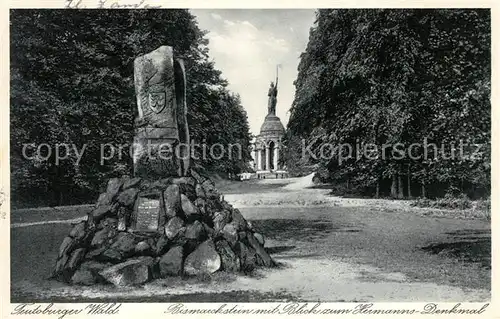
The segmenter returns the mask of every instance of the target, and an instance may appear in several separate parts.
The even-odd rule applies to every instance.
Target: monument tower
[[[279,157],[281,146],[281,140],[285,131],[280,119],[276,114],[276,109],[278,89],[278,68],[277,70],[275,83],[271,82],[268,94],[268,113],[260,129],[260,133],[256,138],[253,149],[254,154],[254,169],[259,173],[275,173],[282,170],[279,166]]]

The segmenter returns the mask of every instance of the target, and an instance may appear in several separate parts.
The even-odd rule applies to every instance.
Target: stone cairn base
[[[219,194],[211,180],[191,170],[187,177],[168,178],[152,181],[138,177],[132,178],[126,177],[109,179],[106,192],[101,194],[93,211],[89,213],[86,221],[76,224],[62,242],[52,277],[60,281],[81,285],[92,285],[98,283],[110,283],[118,286],[137,285],[145,283],[153,279],[171,276],[197,276],[209,274],[219,271],[234,272],[249,272],[259,266],[272,267],[276,265],[264,248],[264,237],[256,233],[249,222]],[[134,230],[134,226],[138,198],[145,194],[160,194],[160,204],[157,230],[149,232]]]

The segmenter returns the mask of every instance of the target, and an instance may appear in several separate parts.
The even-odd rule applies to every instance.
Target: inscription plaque
[[[142,196],[137,199],[135,210],[135,221],[133,229],[135,231],[153,232],[157,231],[158,227],[158,223],[160,214],[160,200],[159,196],[150,197]]]

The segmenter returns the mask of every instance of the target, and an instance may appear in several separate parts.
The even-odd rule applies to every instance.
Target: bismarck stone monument
[[[184,66],[182,60],[174,59],[172,48],[168,46],[163,46],[152,52],[136,58],[134,62],[134,74],[138,111],[138,115],[135,122],[134,155],[134,176],[142,176],[150,178],[154,176],[162,177],[168,174],[186,175],[189,168],[189,152],[185,146],[189,141],[189,131],[187,121],[186,88],[186,80]]]
[[[74,225],[61,244],[52,277],[58,280],[74,284],[91,285],[98,283],[110,283],[118,286],[142,284],[156,278],[171,276],[193,276],[213,273],[217,271],[248,272],[259,266],[272,267],[275,263],[264,248],[264,240],[245,219],[240,212],[225,201],[210,179],[190,168],[189,158],[186,154],[187,149],[161,158],[156,155],[165,144],[175,146],[189,141],[189,132],[186,116],[186,79],[182,61],[174,58],[172,47],[163,46],[154,51],[137,58],[134,64],[135,87],[137,96],[138,114],[135,124],[135,143],[140,146],[134,149],[134,177],[124,176],[110,179],[104,192],[100,195],[94,208],[88,215],[87,220]]]

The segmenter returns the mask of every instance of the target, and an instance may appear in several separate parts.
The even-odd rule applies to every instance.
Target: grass
[[[469,199],[466,195],[463,194],[458,196],[454,196],[448,195],[443,198],[435,199],[435,200],[424,198],[420,198],[414,201],[410,204],[412,207],[425,208],[429,208],[431,209],[422,213],[422,215],[432,217],[462,218],[463,219],[482,219],[491,220],[491,207],[490,198],[473,201]]]
[[[462,195],[455,197],[451,195],[447,195],[443,198],[441,198],[434,200],[426,198],[419,198],[412,203],[411,205],[415,207],[426,208],[433,208],[456,209],[468,209],[472,207],[472,202],[466,195],[462,194]]]
[[[468,288],[490,289],[491,261],[490,224],[483,218],[467,221],[454,218],[444,219],[428,218],[437,216],[437,212],[443,212],[455,217],[466,212],[489,212],[489,202],[474,202],[472,208],[464,210],[420,209],[416,207],[406,210],[367,206],[361,207],[317,207],[312,206],[280,207],[284,203],[316,203],[324,200],[301,196],[297,199],[283,191],[280,202],[272,207],[249,207],[240,209],[244,216],[251,221],[257,231],[264,235],[271,254],[283,261],[299,258],[310,259],[329,259],[373,265],[388,272],[402,272],[413,282],[430,282]],[[63,302],[80,301],[116,301],[116,297],[62,296],[60,300],[51,298],[49,292],[58,284],[47,280],[53,266],[60,243],[72,226],[68,224],[49,224],[11,229],[11,296],[13,302],[44,301],[59,301]],[[194,292],[174,295],[176,284],[168,282],[160,296],[119,296],[119,300],[125,302],[218,302],[222,301],[247,302],[297,300],[292,294],[234,290],[215,293]],[[45,212],[35,212],[31,214],[14,213],[11,219],[19,222],[75,218],[85,214],[79,209],[68,210],[51,213]],[[276,184],[260,184],[249,182],[224,182],[226,190],[243,193],[253,192],[258,193],[276,191]],[[233,280],[230,276],[220,274],[199,279],[206,285]],[[25,284],[36,288],[39,292],[36,296],[23,288]],[[434,213],[423,218],[420,213]]]
[[[259,183],[259,180],[238,181],[224,180],[216,180],[215,182],[217,189],[223,194],[244,194],[259,193],[274,192],[278,188],[279,188],[288,184],[286,182],[280,183],[268,183],[270,184],[263,183]]]
[[[66,207],[63,209],[53,209],[49,210],[45,209],[38,210],[34,209],[30,209],[29,211],[21,210],[12,210],[10,216],[10,223],[21,223],[34,222],[48,220],[63,220],[72,219],[84,216],[93,209],[93,206],[83,207],[76,207]]]
[[[275,208],[250,208],[242,209],[242,214],[253,216],[252,225],[267,238],[281,244],[273,248],[272,253],[284,253],[298,257],[319,257],[324,256],[373,265],[387,271],[404,273],[412,280],[470,288],[490,289],[490,270],[484,267],[491,259],[489,223],[484,220],[474,220],[466,221],[455,218],[446,219],[424,218],[415,214],[413,210],[407,211],[392,209],[365,207],[340,207],[290,208],[285,209]],[[458,248],[463,252],[470,248],[475,249],[475,258],[466,258],[457,253],[450,252],[453,247]],[[438,254],[421,248],[432,245],[442,246],[444,253]],[[475,239],[481,232],[481,239]],[[470,247],[462,242],[470,243]]]

